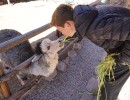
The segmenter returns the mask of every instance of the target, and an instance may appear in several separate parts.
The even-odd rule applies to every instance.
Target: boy
[[[58,31],[59,31],[64,35],[71,37],[76,35],[81,41],[84,36],[85,36],[97,45],[105,49],[108,54],[115,53],[120,53],[120,55],[115,57],[116,65],[114,72],[115,81],[111,80],[109,83],[106,76],[105,82],[106,80],[105,86],[105,90],[103,87],[101,91],[101,96],[100,100],[110,100],[115,100],[117,97],[123,85],[129,76],[130,74],[128,66],[130,63],[130,10],[126,9],[127,8],[108,6],[101,6],[96,8],[88,5],[79,5],[74,8],[64,4],[62,4],[57,7],[52,16],[51,25],[56,27]]]

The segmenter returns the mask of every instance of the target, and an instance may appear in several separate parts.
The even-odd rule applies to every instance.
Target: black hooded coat
[[[74,8],[74,14],[73,16],[75,24],[76,30],[76,35],[81,39],[85,36],[89,39],[95,44],[105,49],[108,54],[115,53],[120,53],[120,54],[116,60],[117,64],[115,69],[114,72],[115,78],[116,80],[115,81],[111,83],[107,82],[105,85],[107,93],[107,98],[106,96],[105,94],[105,90],[103,87],[102,90],[101,100],[106,100],[104,99],[111,100],[116,100],[117,97],[123,85],[129,76],[130,74],[127,64],[130,64],[130,10],[122,7],[106,6],[93,7],[86,5],[79,5]]]

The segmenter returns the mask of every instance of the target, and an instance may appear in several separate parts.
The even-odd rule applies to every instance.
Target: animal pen
[[[40,81],[41,76],[37,76],[37,77],[35,76],[32,80],[28,82],[17,91],[13,94],[10,92],[10,89],[7,83],[7,81],[8,81],[15,77],[18,73],[20,71],[25,68],[29,66],[30,63],[34,56],[33,54],[31,57],[23,62],[17,66],[13,66],[13,67],[10,71],[5,74],[4,73],[4,72],[1,66],[0,67],[0,98],[2,99],[15,100],[20,99],[21,96],[29,90],[36,86],[36,85],[38,81],[39,79]],[[4,42],[0,43],[0,52],[6,51],[7,50],[22,43],[35,36],[51,28],[50,24],[49,23],[45,25],[36,29],[19,36],[16,37]],[[78,41],[78,38],[75,38],[74,40],[67,44],[64,48],[64,49],[59,52],[59,60],[65,59],[67,51],[70,49],[71,49],[72,45],[77,41]],[[51,33],[45,37],[33,42],[32,44],[31,42],[31,45],[35,52],[35,50],[36,44],[46,38],[50,38],[52,40],[59,38],[58,37],[56,33],[56,31],[55,31]]]

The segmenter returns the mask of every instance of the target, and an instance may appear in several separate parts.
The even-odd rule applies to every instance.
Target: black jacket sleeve
[[[130,40],[129,31],[130,33],[130,17],[124,17],[117,15],[107,15],[95,21],[93,25],[91,25],[91,28],[90,26],[89,30],[86,35],[87,37],[95,39],[95,40],[98,39],[103,40],[101,39],[105,40],[108,39],[121,41]]]
[[[116,15],[112,14],[114,15],[107,15],[99,19],[94,23],[98,25],[91,26],[92,28],[91,30],[91,27],[86,35],[90,40],[92,39],[96,41],[97,40],[104,41],[108,40],[111,41],[115,40],[113,41],[120,41],[124,42],[124,46],[121,52],[120,56],[119,56],[122,61],[127,63],[130,64],[130,17],[125,17],[118,15],[114,14]]]

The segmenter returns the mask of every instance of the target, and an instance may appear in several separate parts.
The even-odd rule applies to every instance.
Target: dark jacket
[[[121,61],[125,62],[129,64],[130,64],[130,10],[126,9],[127,8],[108,6],[102,6],[95,8],[96,7],[91,7],[87,5],[79,5],[74,8],[74,18],[75,26],[77,30],[77,34],[79,38],[83,38],[85,36],[89,39],[94,43],[99,46],[104,48],[108,53],[112,53],[119,52],[120,54],[119,59],[120,57]]]

